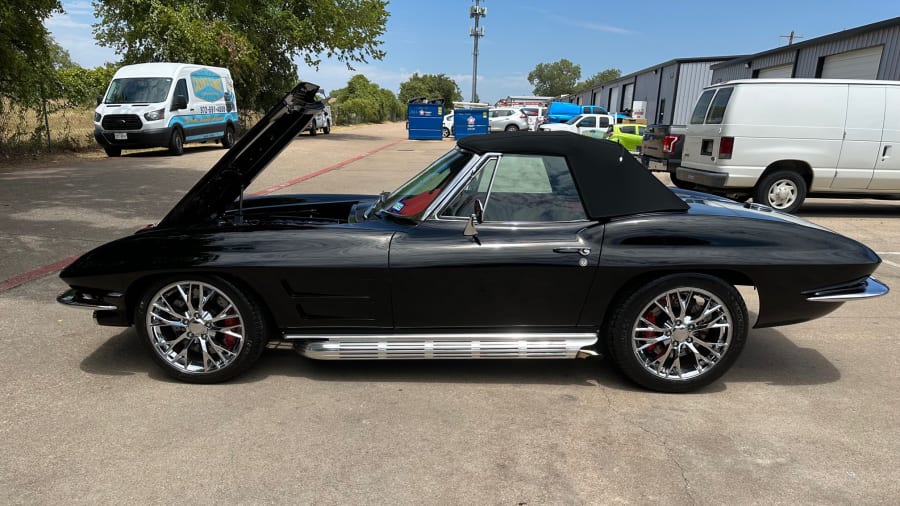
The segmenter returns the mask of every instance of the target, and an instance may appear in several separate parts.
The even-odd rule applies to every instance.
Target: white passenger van
[[[820,79],[753,79],[721,83],[706,89],[699,98],[686,131],[681,166],[676,169],[675,184],[740,198],[752,197],[754,201],[787,212],[796,211],[807,196],[864,197],[900,194],[900,82]]]
[[[103,146],[108,156],[119,156],[122,149],[160,147],[168,147],[171,154],[180,155],[186,142],[217,141],[227,148],[233,144],[238,118],[233,82],[230,72],[224,68],[178,63],[147,63],[121,67],[115,74],[104,96],[99,98],[94,117],[94,137]]]

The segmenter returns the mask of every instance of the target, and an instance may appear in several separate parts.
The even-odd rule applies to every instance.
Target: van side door
[[[842,145],[840,154],[831,188],[836,189],[867,189],[872,180],[881,145],[885,114],[885,86],[850,85],[848,91],[847,112]]]
[[[872,190],[888,190],[894,192],[900,192],[900,86],[887,86],[885,92],[884,125],[873,177],[869,184],[868,188]]]

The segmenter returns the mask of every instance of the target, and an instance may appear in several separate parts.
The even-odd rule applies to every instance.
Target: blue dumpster
[[[471,135],[479,135],[489,133],[489,113],[488,109],[454,109],[454,138],[458,140]]]
[[[441,140],[443,137],[442,132],[443,110],[443,100],[439,99],[427,100],[423,98],[413,98],[408,103],[408,138],[411,140]]]

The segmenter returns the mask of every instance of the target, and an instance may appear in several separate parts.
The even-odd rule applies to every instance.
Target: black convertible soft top
[[[647,212],[688,210],[688,206],[619,144],[568,132],[503,132],[466,137],[458,141],[458,147],[480,155],[487,153],[548,155],[565,157],[572,171],[574,179],[590,219],[603,219]]]

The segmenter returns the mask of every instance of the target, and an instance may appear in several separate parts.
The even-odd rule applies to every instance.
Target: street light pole
[[[479,4],[480,0],[475,0],[475,5],[470,7],[470,18],[474,18],[474,28],[470,27],[469,34],[474,38],[473,61],[473,72],[471,102],[477,102],[477,70],[478,48],[478,42],[479,38],[485,36],[484,27],[479,27],[479,18],[487,16],[487,8]]]

